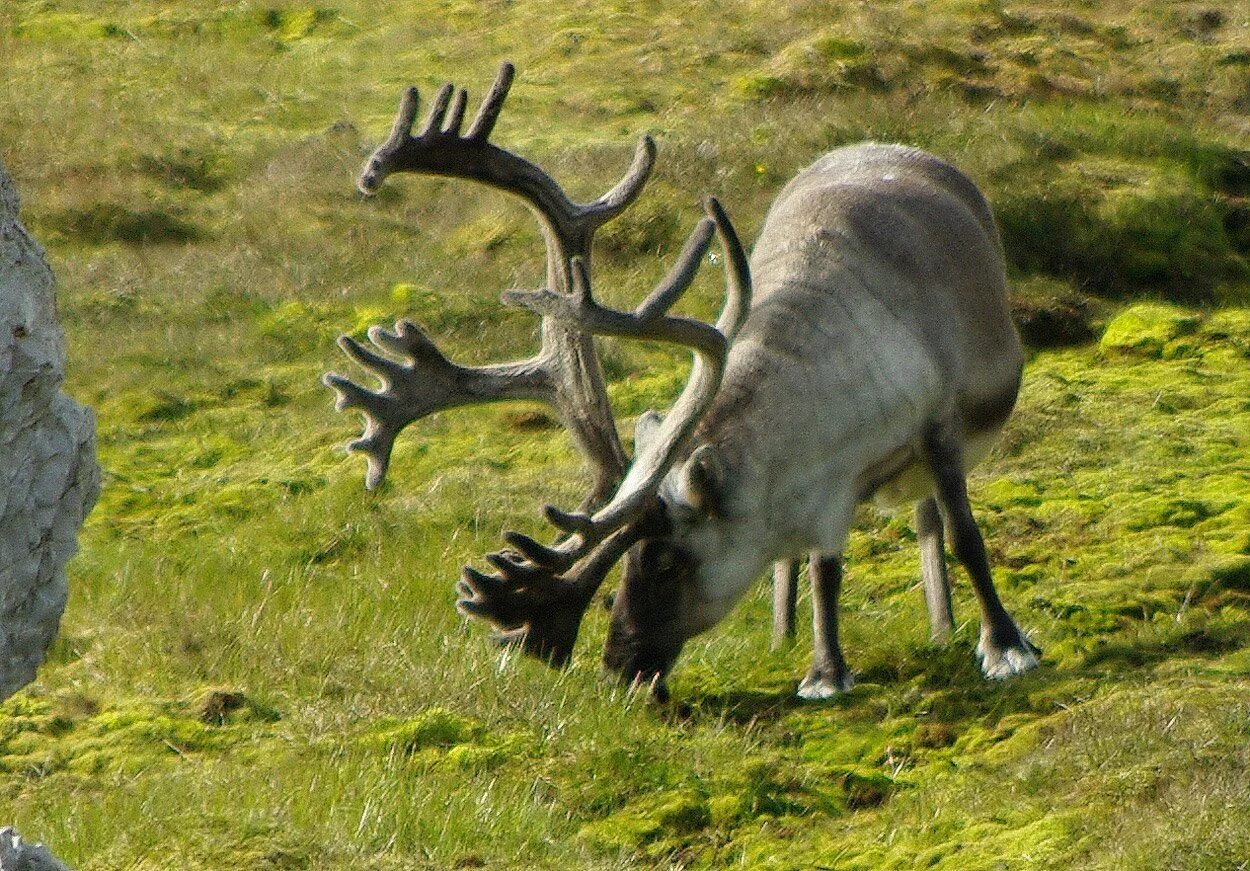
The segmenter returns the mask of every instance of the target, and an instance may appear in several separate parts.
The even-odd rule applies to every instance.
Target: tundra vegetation
[[[1250,855],[1250,76],[1250,9],[1233,2],[722,2],[564,3],[413,0],[332,5],[13,0],[0,7],[0,148],[24,199],[24,221],[50,247],[69,350],[69,392],[97,409],[104,493],[83,534],[61,636],[36,683],[0,707],[0,818],[79,869],[573,867],[1232,868]],[[335,334],[406,316],[423,323],[449,353],[470,362],[523,357],[535,344],[533,318],[497,304],[501,288],[535,286],[544,271],[536,228],[518,204],[461,182],[401,178],[364,202],[352,186],[363,155],[385,136],[401,88],[457,80],[480,94],[505,56],[523,76],[494,135],[539,160],[582,199],[619,179],[639,133],[655,135],[661,155],[644,197],[597,241],[597,291],[609,304],[635,303],[663,274],[709,193],[721,197],[748,241],[783,181],[832,145],[869,138],[906,141],[947,157],[978,181],[998,211],[1010,260],[1017,317],[1032,348],[1017,414],[970,486],[1004,600],[1045,654],[1040,669],[1005,683],[985,683],[974,662],[975,613],[964,577],[953,571],[958,631],[949,647],[929,647],[910,519],[863,514],[848,546],[843,635],[860,683],[846,696],[811,706],[792,697],[808,644],[771,653],[765,582],[713,633],[690,644],[670,683],[675,703],[658,709],[597,675],[606,620],[591,614],[571,666],[561,673],[494,648],[452,610],[458,566],[493,547],[504,527],[542,533],[535,503],[574,504],[586,485],[575,450],[538,405],[473,408],[420,420],[400,439],[385,488],[366,494],[361,461],[331,449],[356,433],[316,380],[336,359]],[[610,394],[623,418],[668,404],[689,368],[684,352],[604,339]],[[684,310],[713,319],[724,277],[706,264]]]

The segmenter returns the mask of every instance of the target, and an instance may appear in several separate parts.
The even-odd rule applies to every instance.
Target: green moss
[[[294,41],[302,39],[310,35],[321,21],[333,17],[334,12],[313,7],[291,7],[289,8],[271,8],[264,11],[260,16],[264,26],[272,30],[278,39],[285,41]]]
[[[688,792],[672,792],[648,797],[631,804],[607,818],[584,826],[578,832],[578,838],[601,851],[636,850],[658,839],[691,834],[702,829],[712,821],[708,801],[699,794]]]
[[[13,35],[22,39],[45,40],[96,39],[120,35],[119,29],[109,21],[83,13],[57,12],[48,10],[25,15],[16,22],[12,29]]]
[[[1154,288],[1181,302],[1210,299],[1216,286],[1226,279],[1244,277],[1247,268],[1243,253],[1230,240],[1224,228],[1225,213],[1221,198],[1202,188],[1185,167],[1097,158],[1087,158],[1057,166],[1007,191],[995,204],[1011,260],[1027,271],[1074,278],[1097,292],[1115,294],[1133,288]]]
[[[619,262],[636,263],[638,258],[674,254],[680,247],[684,237],[677,207],[682,204],[682,192],[663,182],[649,184],[645,195],[633,206],[604,227],[597,238],[598,246],[610,258]]]
[[[0,707],[0,770],[27,777],[45,777],[64,771],[83,776],[128,774],[133,776],[153,765],[183,760],[194,754],[226,751],[255,739],[257,725],[275,722],[277,713],[238,694],[235,703],[206,714],[204,695],[190,702],[142,703],[96,710],[94,705],[74,714],[59,710],[56,700],[36,697],[12,699]]]
[[[708,814],[710,823],[720,829],[730,829],[745,817],[749,816],[749,807],[745,805],[741,797],[734,794],[724,794],[711,797],[708,802]]]
[[[851,771],[838,776],[838,782],[845,795],[846,807],[851,810],[859,810],[876,807],[884,803],[895,789],[895,782],[887,776],[878,772],[863,773]]]
[[[1097,307],[1090,298],[1077,291],[1067,282],[1041,276],[1031,276],[1026,279],[1012,281],[1010,299],[1013,320],[1026,343],[1035,347],[1058,347],[1086,342],[1095,336],[1094,322],[1097,316]]]
[[[188,708],[200,721],[209,725],[224,726],[229,724],[254,723],[273,723],[281,719],[280,713],[275,709],[261,702],[236,688],[215,686],[204,688],[189,701]]]
[[[138,155],[130,162],[135,170],[151,177],[176,190],[188,189],[210,194],[224,189],[236,172],[230,157],[218,144],[207,144],[173,146],[157,153],[146,153]]]
[[[634,850],[656,838],[662,831],[661,824],[651,816],[623,815],[616,815],[607,819],[588,824],[578,829],[577,838],[596,850],[607,851]]]
[[[433,747],[445,748],[471,741],[484,734],[484,726],[480,723],[439,706],[428,710],[416,717],[405,720],[385,720],[371,727],[361,738],[364,744],[411,753]]]
[[[1164,526],[1191,527],[1210,516],[1213,509],[1202,501],[1163,497],[1146,497],[1135,502],[1130,509],[1131,515],[1125,522],[1126,527],[1131,530],[1155,529]]]
[[[515,755],[509,747],[503,746],[483,746],[475,744],[459,744],[448,749],[445,757],[448,764],[458,769],[492,769],[504,763]]]
[[[656,802],[651,811],[654,818],[664,831],[679,835],[692,833],[706,826],[710,821],[710,813],[706,799],[696,794],[677,794]]]
[[[862,43],[836,32],[825,32],[789,44],[770,61],[767,71],[744,77],[738,81],[738,89],[748,97],[762,98],[829,92],[852,88],[881,89],[888,85],[885,75]]]
[[[68,244],[103,245],[114,241],[137,246],[167,243],[188,243],[203,240],[208,232],[186,214],[184,209],[171,205],[159,208],[131,207],[112,202],[98,202],[79,208],[69,208],[40,217],[36,225],[64,238]]]
[[[340,309],[320,304],[291,300],[280,305],[256,319],[256,328],[260,335],[270,341],[283,358],[289,359],[314,349],[331,347],[338,335],[345,333],[360,335],[367,327],[387,319],[389,312],[379,307],[371,307],[347,313]]]
[[[1213,313],[1204,320],[1199,330],[1202,338],[1209,341],[1225,342],[1231,345],[1244,356],[1250,356],[1250,309],[1225,309]]]
[[[515,215],[492,213],[468,222],[452,230],[448,238],[448,253],[455,258],[479,257],[483,255],[491,255],[511,244],[522,240],[532,243],[538,240],[528,230],[528,224],[518,223]]]
[[[1151,357],[1161,357],[1169,343],[1181,336],[1194,332],[1201,320],[1191,313],[1172,306],[1148,303],[1130,305],[1109,323],[1099,343],[1100,348],[1106,352],[1122,354],[1133,354]]]
[[[986,503],[1002,508],[1015,505],[1026,506],[1038,506],[1043,500],[1043,496],[1038,487],[1030,483],[1021,483],[1006,479],[1000,479],[980,487],[980,496]]]
[[[145,423],[177,421],[193,413],[199,406],[196,400],[157,389],[151,391],[145,396],[135,399],[131,404],[136,421]]]

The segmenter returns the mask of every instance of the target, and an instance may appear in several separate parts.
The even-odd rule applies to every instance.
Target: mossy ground
[[[69,391],[97,409],[106,489],[84,532],[62,634],[37,683],[0,708],[0,818],[83,869],[568,867],[699,866],[886,868],[1230,868],[1250,857],[1250,329],[1247,9],[1233,3],[888,2],[486,3],[443,0],[331,5],[15,1],[0,7],[0,149],[24,196],[24,219],[50,247],[70,351]],[[845,640],[860,686],[827,705],[792,698],[807,646],[768,653],[768,593],[762,584],[717,631],[689,647],[672,682],[677,704],[660,710],[597,677],[603,618],[591,615],[574,665],[562,674],[500,652],[450,607],[459,565],[494,547],[502,528],[540,529],[536,505],[577,503],[579,461],[540,407],[466,409],[423,420],[401,439],[386,488],[365,494],[360,463],[337,450],[356,426],[333,413],[316,377],[341,363],[333,337],[404,315],[422,321],[460,360],[479,361],[529,353],[533,321],[496,303],[499,290],[540,280],[541,241],[519,206],[464,183],[400,178],[361,201],[351,181],[406,84],[459,80],[479,94],[504,56],[521,70],[496,138],[542,161],[582,199],[614,184],[642,132],[660,140],[658,173],[634,211],[602,233],[596,286],[608,301],[638,299],[665,270],[708,193],[720,195],[748,239],[780,184],[824,149],[861,138],[910,141],[948,156],[982,183],[1001,216],[1022,326],[1037,345],[1089,344],[1036,352],[1003,444],[974,476],[973,494],[1005,600],[1045,653],[1041,670],[1002,684],[985,684],[973,663],[974,605],[958,582],[959,633],[947,649],[928,646],[910,521],[865,513],[848,550]],[[611,341],[602,344],[613,398],[625,418],[669,401],[684,380],[683,354]],[[706,317],[719,303],[720,275],[707,267],[686,307]]]

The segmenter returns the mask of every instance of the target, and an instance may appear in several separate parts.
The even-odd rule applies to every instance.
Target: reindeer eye
[[[663,542],[648,542],[645,546],[643,556],[643,562],[652,572],[664,574],[672,571],[677,564],[677,555],[674,548]]]

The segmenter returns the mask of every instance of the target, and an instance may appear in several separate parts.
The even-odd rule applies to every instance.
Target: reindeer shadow
[[[796,684],[788,689],[771,691],[744,688],[712,692],[696,691],[675,697],[660,708],[660,714],[666,721],[676,724],[728,723],[747,728],[779,721],[789,712],[811,704],[795,696]]]
[[[834,719],[863,722],[913,716],[918,722],[940,724],[953,739],[975,724],[992,727],[1013,715],[1047,716],[1086,699],[1107,681],[1147,680],[1154,667],[1174,657],[1206,659],[1248,646],[1248,628],[1239,624],[1223,633],[1212,628],[1180,630],[1174,638],[1128,637],[1119,633],[1097,643],[1077,658],[1067,657],[1060,663],[1043,655],[1040,667],[1005,680],[987,680],[981,673],[971,638],[957,637],[945,646],[924,645],[867,662],[856,674],[857,685],[850,691],[819,702],[797,698],[798,674],[780,684],[771,669],[767,688],[759,688],[759,675],[744,676],[741,684],[708,689],[676,687],[672,701],[658,707],[661,718],[675,725],[714,726],[727,725],[747,731],[776,727],[793,712],[826,712]],[[802,743],[802,733],[789,736],[791,740]],[[787,737],[784,732],[777,737],[785,744]]]
[[[794,711],[826,712],[855,720],[880,719],[907,714],[950,724],[957,729],[975,720],[997,720],[1013,714],[1050,712],[1056,709],[1052,698],[1075,680],[1091,676],[1086,669],[1062,670],[1045,661],[1033,671],[1000,681],[986,679],[981,672],[971,639],[957,639],[944,646],[928,645],[899,653],[896,657],[871,661],[856,673],[857,685],[848,692],[815,702],[797,697],[798,676],[765,690],[748,684],[708,690],[692,687],[677,688],[671,701],[659,706],[659,715],[672,724],[693,725],[728,724],[748,730],[777,724]]]

